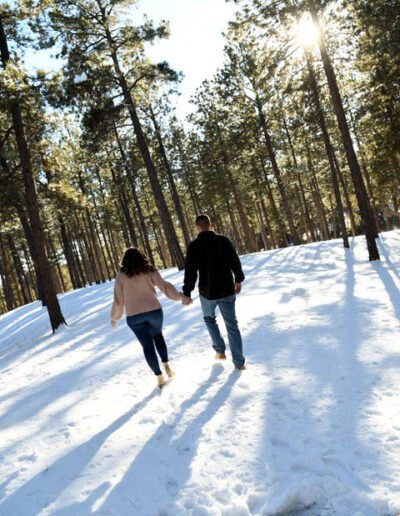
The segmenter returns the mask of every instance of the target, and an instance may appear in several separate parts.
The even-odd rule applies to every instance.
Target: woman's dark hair
[[[125,273],[129,277],[143,273],[150,273],[155,271],[155,267],[151,264],[145,254],[139,249],[135,247],[131,247],[126,250],[121,263],[120,267],[120,271]]]

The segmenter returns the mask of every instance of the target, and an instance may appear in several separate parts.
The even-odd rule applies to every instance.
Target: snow
[[[246,279],[236,304],[248,367],[244,372],[234,370],[230,361],[216,362],[202,318],[197,293],[190,308],[163,298],[166,335],[175,376],[161,392],[155,388],[155,379],[143,359],[140,346],[123,320],[114,331],[108,322],[113,286],[112,282],[62,294],[60,301],[69,326],[51,335],[46,311],[36,302],[0,316],[0,516],[107,516],[223,516],[268,515],[379,516],[400,514],[400,260],[400,230],[382,234],[379,244],[382,263],[369,263],[363,236],[352,239],[351,250],[346,252],[338,240],[248,255],[242,258]],[[169,268],[162,276],[180,287],[183,273]]]

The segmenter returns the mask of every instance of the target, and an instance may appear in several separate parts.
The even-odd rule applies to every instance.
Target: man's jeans
[[[234,295],[214,300],[209,300],[200,295],[200,299],[205,322],[212,340],[213,347],[217,353],[224,353],[226,348],[225,343],[222,337],[216,319],[215,312],[218,305],[227,329],[229,344],[231,351],[233,362],[236,367],[244,366],[245,360],[243,355],[242,340],[237,321],[235,311],[235,306],[236,296]]]

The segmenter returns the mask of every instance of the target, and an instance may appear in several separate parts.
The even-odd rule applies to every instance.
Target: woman
[[[176,301],[182,301],[188,304],[188,299],[170,283],[164,280],[156,270],[149,262],[148,258],[137,248],[126,249],[120,269],[115,280],[113,305],[111,311],[111,324],[116,329],[117,321],[122,318],[124,306],[127,318],[127,323],[137,337],[143,348],[145,359],[157,378],[157,383],[160,388],[166,383],[160,368],[156,352],[156,349],[163,363],[166,374],[171,378],[174,374],[169,365],[167,347],[162,332],[163,312],[155,290],[155,285],[169,298]]]

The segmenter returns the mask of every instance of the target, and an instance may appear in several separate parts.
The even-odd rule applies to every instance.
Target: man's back
[[[189,296],[195,285],[197,278],[197,271],[199,274],[199,291],[201,295],[207,299],[217,299],[230,296],[235,293],[235,283],[241,283],[244,279],[244,277],[239,258],[231,242],[227,237],[217,234],[214,231],[209,230],[200,232],[197,238],[189,244],[186,260],[185,269],[185,276],[183,290],[184,294]]]

